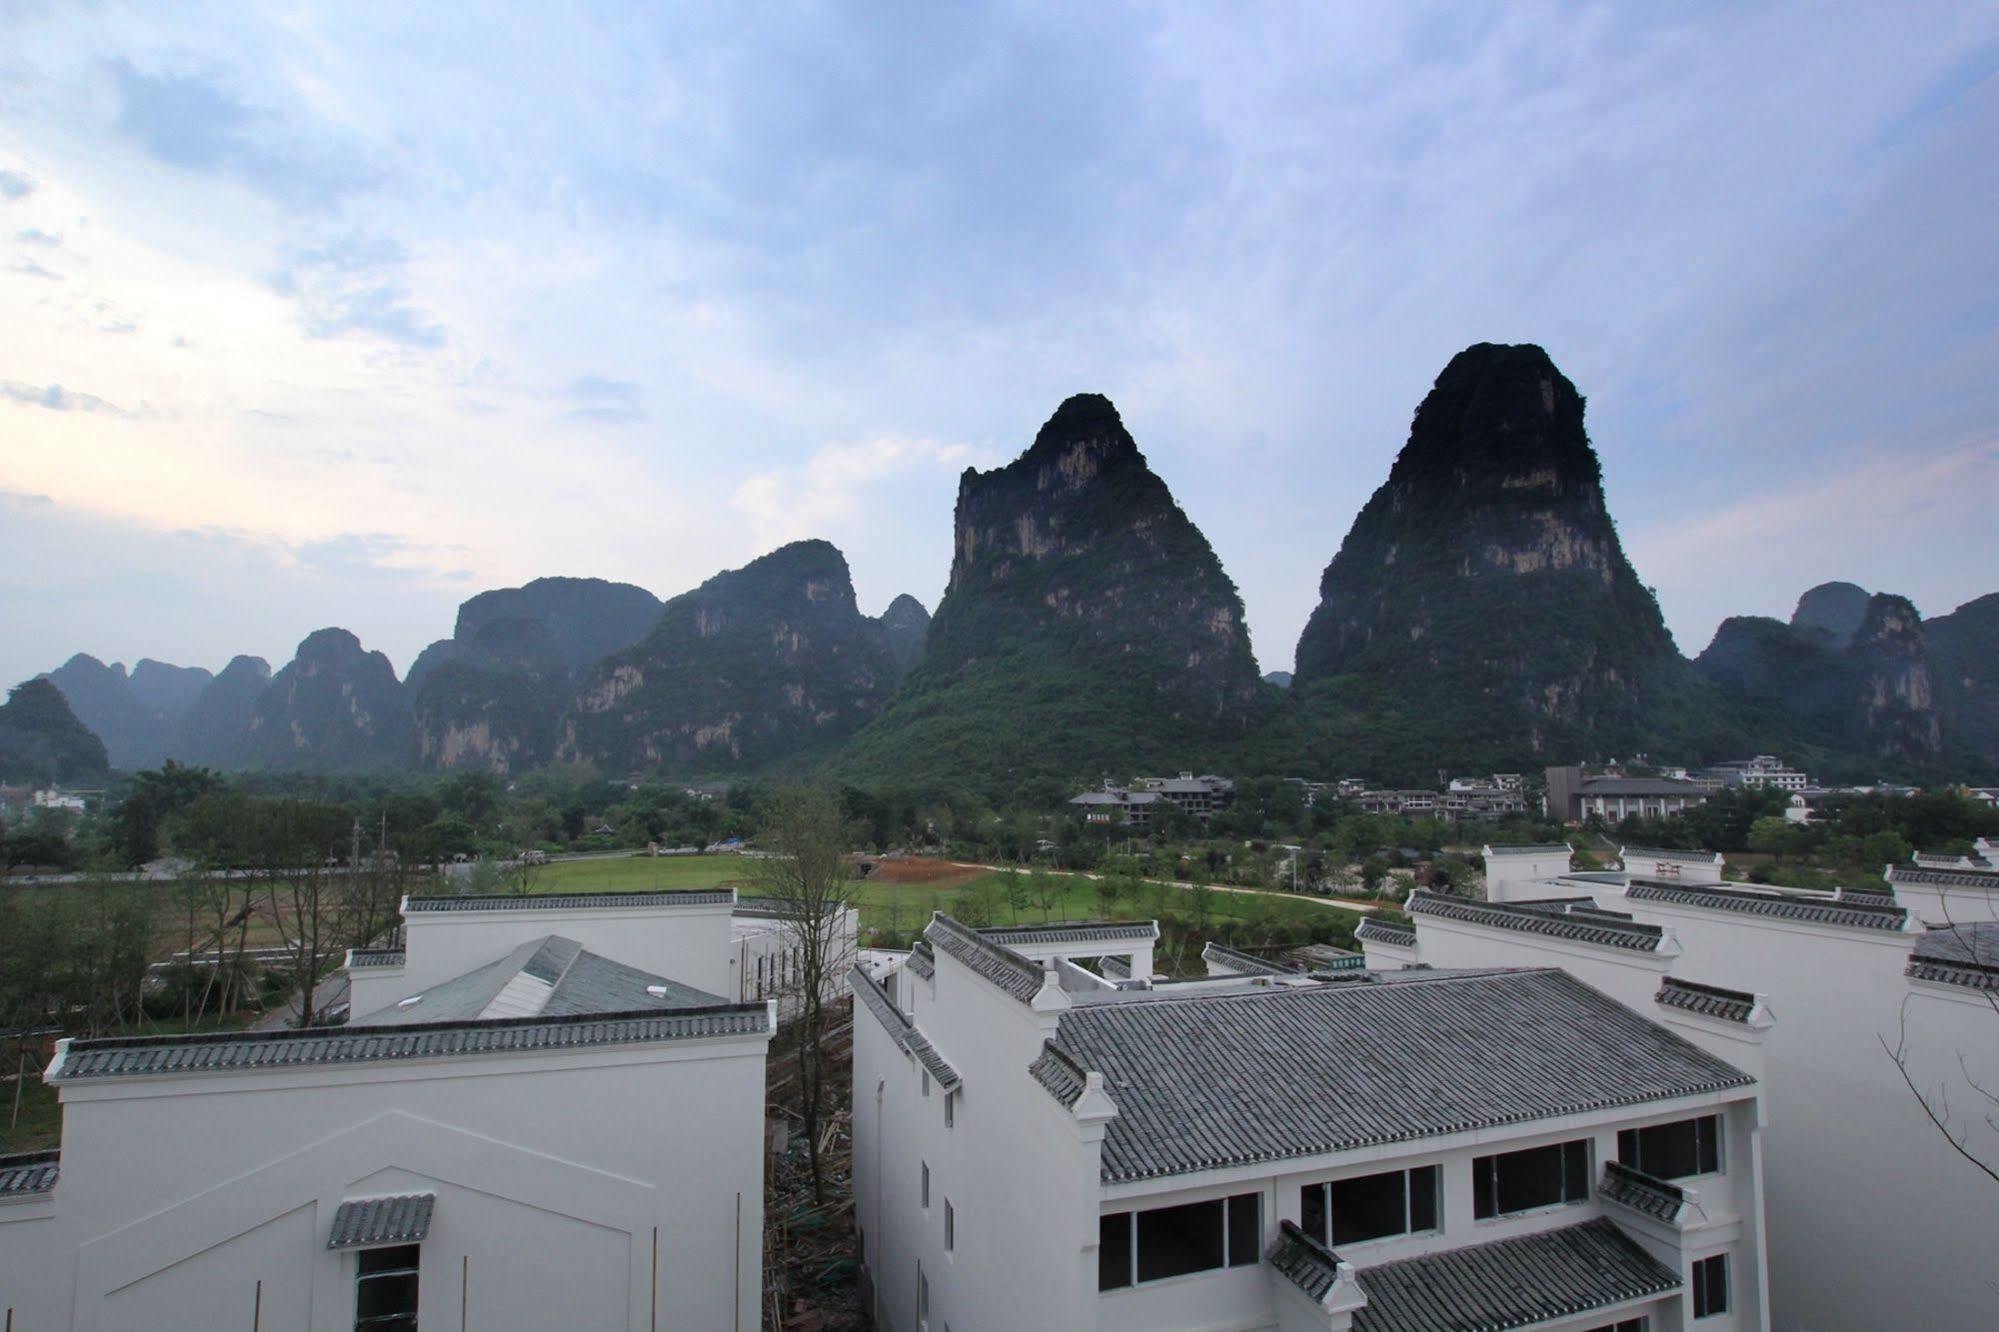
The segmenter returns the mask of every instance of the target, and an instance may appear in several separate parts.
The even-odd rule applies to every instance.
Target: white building
[[[1286,973],[1262,960],[1211,947],[1212,979],[1176,982],[1113,979],[1143,972],[1150,927],[1071,925],[1014,943],[938,914],[888,988],[856,974],[854,1180],[862,1253],[878,1326],[893,1332],[1037,1329],[1306,1329],[1399,1332],[1450,1327],[1684,1329],[1699,1311],[1701,1332],[1766,1327],[1762,1243],[1760,1094],[1752,1075],[1556,970]]]
[[[1970,1110],[1982,1102],[1968,1081],[1999,1087],[1999,929],[1988,909],[1981,924],[1926,932],[1896,869],[1903,905],[1882,892],[1803,893],[1691,880],[1685,871],[1718,868],[1719,857],[1677,861],[1627,848],[1627,872],[1573,873],[1545,880],[1537,894],[1515,883],[1506,901],[1478,902],[1418,892],[1407,901],[1413,929],[1367,921],[1358,932],[1371,966],[1554,966],[1660,1020],[1731,1061],[1758,1068],[1748,1051],[1760,1041],[1769,1117],[1766,1157],[1771,1310],[1774,1327],[1802,1332],[1891,1327],[1965,1328],[1991,1325],[1993,1309],[1992,1187],[1929,1123],[1889,1051],[1899,1048],[1916,1085],[1948,1098],[1957,1130],[1989,1161],[1999,1161],[1999,1133]],[[1969,889],[1951,888],[1961,921],[1970,917]],[[1864,1247],[1870,1257],[1857,1265],[1836,1258]],[[1679,878],[1657,876],[1661,864],[1683,869]]]
[[[1727,785],[1748,788],[1772,788],[1790,792],[1803,791],[1811,785],[1808,774],[1792,769],[1779,758],[1771,755],[1758,755],[1749,759],[1719,763],[1709,769],[1710,774],[1719,778]]]
[[[607,921],[622,912],[630,934],[675,957],[682,942],[666,924],[681,904],[654,913],[587,902],[457,911],[410,905],[406,957],[355,977],[362,1004],[386,991],[397,996],[346,1026],[271,1033],[62,1041],[45,1078],[62,1093],[63,1146],[34,1160],[0,1158],[0,1305],[11,1329],[451,1327],[756,1329],[760,1324],[764,1070],[775,1005],[739,1002],[588,948],[579,935],[629,953]],[[704,977],[728,977],[727,952],[717,950]]]

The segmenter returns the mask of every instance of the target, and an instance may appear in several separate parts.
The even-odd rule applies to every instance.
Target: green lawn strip
[[[669,857],[632,856],[552,862],[539,868],[533,890],[543,893],[614,891],[647,891],[704,888],[745,881],[750,862],[734,854]]]

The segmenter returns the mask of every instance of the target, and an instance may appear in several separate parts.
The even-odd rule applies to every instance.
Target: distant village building
[[[1629,817],[1672,818],[1706,801],[1711,791],[1692,781],[1658,777],[1588,776],[1580,766],[1547,768],[1546,816],[1558,822],[1575,823],[1592,817],[1615,823]]]
[[[1359,778],[1346,778],[1337,783],[1308,782],[1300,778],[1284,779],[1304,792],[1307,809],[1315,807],[1318,799],[1335,798],[1364,813],[1440,819],[1456,822],[1501,818],[1526,812],[1527,806],[1519,774],[1494,774],[1488,778],[1469,777],[1451,778],[1443,791],[1427,789],[1371,789]]]
[[[1710,766],[1705,775],[1720,779],[1726,786],[1750,789],[1770,788],[1790,792],[1803,791],[1812,785],[1807,774],[1789,767],[1773,755],[1758,755],[1748,759],[1722,762]]]
[[[1151,979],[1156,926],[1088,923],[976,931],[939,912],[899,969],[855,972],[854,1194],[863,1264],[876,1325],[891,1332],[1104,1328],[1384,1331],[1449,1328],[1767,1328],[1762,1226],[1762,1109],[1754,1038],[1707,1047],[1549,967],[1513,971],[1359,970],[1348,954],[1309,974],[1210,944],[1207,979]]]
[[[14,1329],[73,1328],[712,1328],[751,1332],[760,1326],[765,1061],[776,1005],[729,999],[731,892],[406,900],[404,947],[351,955],[354,1020],[347,1026],[288,1031],[61,1041],[45,1077],[62,1095],[63,1141],[59,1151],[0,1158],[0,1300]]]
[[[1904,1077],[1949,1101],[1954,1126],[1986,1160],[1999,1159],[1999,1132],[1979,1117],[1977,1085],[1999,1087],[1999,1014],[1999,870],[1910,864],[1891,867],[1886,885],[1806,893],[1723,881],[1720,855],[1624,847],[1622,871],[1571,872],[1545,848],[1489,848],[1488,901],[1417,891],[1407,900],[1410,928],[1365,921],[1358,933],[1370,967],[1558,967],[1670,1027],[1694,1043],[1765,1077],[1768,1123],[1764,1146],[1772,1326],[1778,1329],[1987,1326],[1991,1321],[1991,1228],[1966,1220],[1989,1214],[1991,1183],[1955,1152],[1925,1115]],[[1715,1198],[1695,1179],[1690,1190],[1710,1223],[1717,1219]],[[1865,1247],[1870,1261],[1856,1266],[1827,1257]],[[1909,1279],[1883,1282],[1887,1270]]]
[[[1234,799],[1235,781],[1212,775],[1181,774],[1172,778],[1138,777],[1125,786],[1106,779],[1101,788],[1072,797],[1068,803],[1079,810],[1087,823],[1126,827],[1135,830],[1149,829],[1154,813],[1164,801],[1206,823]]]

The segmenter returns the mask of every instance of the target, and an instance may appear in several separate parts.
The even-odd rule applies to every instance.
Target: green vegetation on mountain
[[[516,588],[493,589],[476,595],[460,605],[452,638],[459,643],[473,643],[486,625],[502,620],[529,621],[542,625],[568,676],[578,679],[605,657],[635,643],[650,630],[664,607],[652,593],[633,585],[592,578],[543,577]]]
[[[169,752],[183,763],[217,765],[228,760],[253,718],[256,702],[270,683],[271,671],[267,662],[258,656],[238,655],[206,685],[188,709]]]
[[[45,677],[15,685],[0,711],[0,782],[77,784],[103,782],[110,765],[105,745],[80,721],[61,691]]]
[[[1321,599],[1299,642],[1292,693],[1297,725],[1284,752],[1308,772],[1360,771],[1386,778],[1433,779],[1436,772],[1526,767],[1573,757],[1700,749],[1726,727],[1674,646],[1655,600],[1626,559],[1604,500],[1600,465],[1584,428],[1584,400],[1539,347],[1477,344],[1453,358],[1417,411],[1409,438],[1385,482],[1363,508],[1321,581]]]
[[[353,633],[337,627],[317,630],[302,641],[293,660],[280,670],[256,699],[250,723],[234,748],[233,766],[281,770],[326,771],[399,767],[410,763],[412,747],[408,702],[391,665],[383,653],[366,651]]]
[[[1965,603],[1950,614],[1926,620],[1923,627],[1935,675],[1938,697],[1944,717],[1947,739],[1969,750],[1986,772],[1999,771],[1999,592]]]
[[[896,597],[877,621],[885,637],[888,649],[899,674],[906,674],[920,658],[923,653],[931,616],[921,603],[907,593]]]
[[[57,687],[78,719],[102,740],[113,766],[132,771],[161,762],[175,729],[164,713],[143,704],[133,692],[123,663],[107,665],[90,654],[79,653],[42,677]]]
[[[752,771],[831,745],[855,731],[879,710],[895,679],[895,666],[880,625],[859,614],[845,557],[827,541],[794,542],[668,601],[650,632],[639,643],[607,657],[586,677],[563,723],[559,757],[590,762],[612,772],[656,771],[682,775]]]
[[[917,789],[982,789],[996,795],[1138,767],[1203,764],[1238,746],[1244,729],[1269,707],[1271,691],[1258,678],[1238,594],[1206,540],[1150,468],[1107,398],[1086,393],[1064,401],[1019,460],[989,473],[965,472],[957,498],[953,565],[946,593],[929,627],[923,657],[904,680],[890,706],[840,753],[832,769],[849,781]]]

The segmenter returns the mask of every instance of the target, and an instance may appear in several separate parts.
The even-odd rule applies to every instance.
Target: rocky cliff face
[[[1194,763],[1237,735],[1264,700],[1237,593],[1209,545],[1150,468],[1108,399],[1087,393],[1064,401],[1020,459],[992,473],[965,472],[956,505],[954,558],[948,588],[928,631],[923,658],[907,677],[891,709],[858,738],[842,769],[866,780],[1015,789],[1022,782],[1084,779],[1139,764]]]
[[[295,658],[275,675],[254,704],[251,721],[232,753],[236,767],[321,771],[386,768],[407,765],[413,748],[408,701],[386,655],[365,650],[355,635],[345,629],[329,628],[314,632],[301,642]]]
[[[1682,739],[1695,689],[1654,602],[1626,559],[1604,500],[1600,465],[1585,431],[1583,398],[1539,347],[1478,344],[1453,357],[1420,407],[1388,478],[1363,508],[1321,580],[1321,599],[1298,644],[1293,695],[1318,743],[1371,770],[1422,773],[1439,767],[1529,764],[1560,755],[1624,753]]]
[[[876,622],[880,627],[898,674],[906,674],[921,657],[931,619],[930,612],[912,596],[903,594],[896,597]]]
[[[667,602],[650,632],[640,642],[608,657],[586,676],[563,724],[559,755],[592,762],[610,772],[662,771],[685,775],[747,770],[816,748],[849,735],[879,710],[897,673],[880,626],[859,614],[845,558],[831,544],[814,540],[790,544]]]
[[[1924,628],[1947,738],[1970,752],[1988,776],[1999,772],[1999,592],[1970,601],[1949,614],[1926,620]]]
[[[1709,646],[1695,661],[1696,672],[1762,712],[1796,721],[1800,740],[1832,750],[1904,763],[1927,763],[1942,755],[1942,714],[1921,618],[1906,598],[1834,583],[1807,591],[1788,625],[1766,617],[1735,617],[1723,622]],[[1854,615],[1853,592],[1864,599]]]
[[[171,756],[186,764],[220,766],[230,762],[253,717],[256,703],[269,684],[272,675],[268,663],[260,657],[238,655],[201,691],[186,713],[170,751]]]
[[[75,784],[100,782],[106,777],[110,764],[105,745],[78,718],[61,690],[45,676],[13,687],[5,704],[0,706],[0,782]]]
[[[642,588],[595,579],[542,578],[519,587],[482,592],[460,606],[453,638],[429,645],[412,665],[406,683],[412,707],[418,764],[436,770],[478,767],[501,773],[517,772],[546,762],[553,754],[558,724],[576,683],[603,658],[636,643],[658,618],[662,603]]]

